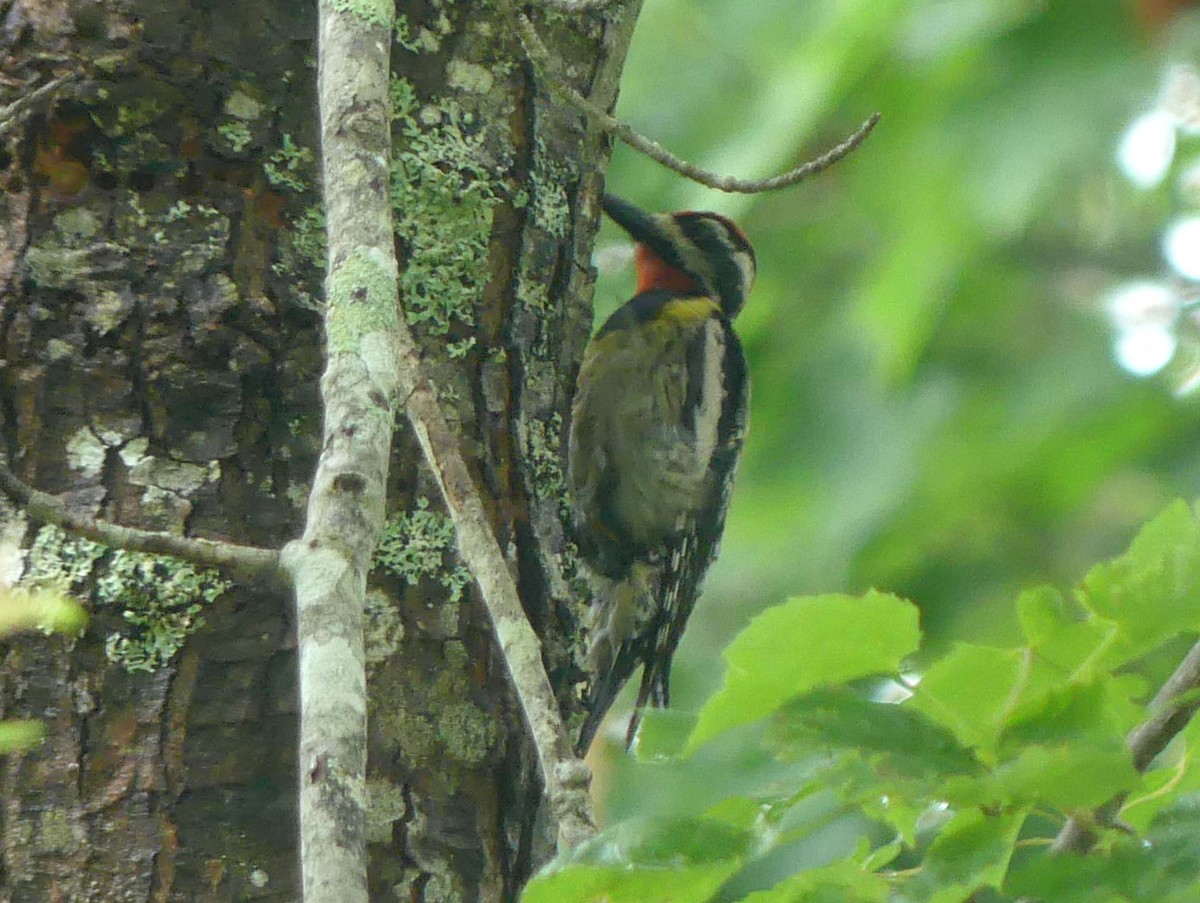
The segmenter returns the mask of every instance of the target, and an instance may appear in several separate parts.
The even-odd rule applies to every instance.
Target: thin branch
[[[1177,734],[1185,728],[1200,707],[1200,701],[1192,692],[1200,687],[1200,643],[1196,643],[1150,703],[1151,716],[1128,735],[1126,743],[1138,772],[1144,772],[1153,760]],[[1124,804],[1124,794],[1098,808],[1087,821],[1071,818],[1061,829],[1051,848],[1052,853],[1072,852],[1085,853],[1093,846],[1097,838],[1092,825],[1108,826]]]
[[[457,530],[458,552],[478,584],[535,748],[546,796],[558,826],[557,849],[562,854],[596,833],[587,789],[588,769],[574,754],[542,659],[540,641],[525,613],[507,563],[486,516],[478,489],[459,450],[464,444],[459,431],[448,422],[441,409],[434,386],[424,374],[419,352],[402,318],[400,330],[402,337],[398,364],[406,414],[420,442],[425,457],[438,482],[448,510]]]
[[[615,0],[541,0],[541,5],[545,8],[552,9],[564,13],[582,12],[606,8],[616,5]]]
[[[4,462],[0,460],[0,490],[23,508],[27,514],[36,520],[57,526],[72,534],[118,549],[176,557],[200,565],[214,567],[252,577],[261,576],[274,577],[279,571],[279,552],[275,550],[120,526],[70,511],[58,497],[37,490],[23,483]]]
[[[681,159],[654,141],[633,130],[629,125],[599,107],[555,76],[549,54],[529,19],[518,11],[516,18],[522,44],[528,56],[545,79],[551,91],[631,147],[679,174],[708,187],[723,191],[749,194],[771,191],[794,185],[812,175],[823,171],[848,155],[864,142],[882,117],[880,113],[873,114],[848,138],[825,153],[778,176],[757,180],[751,180],[721,175]]]
[[[0,109],[0,137],[2,137],[19,122],[20,117],[65,85],[80,78],[75,72],[57,77],[38,88],[20,97],[15,101]]]

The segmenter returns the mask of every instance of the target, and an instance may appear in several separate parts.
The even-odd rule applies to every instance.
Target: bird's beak
[[[637,242],[655,246],[660,243],[663,231],[657,217],[614,195],[605,193],[602,199],[602,206],[605,213]]]

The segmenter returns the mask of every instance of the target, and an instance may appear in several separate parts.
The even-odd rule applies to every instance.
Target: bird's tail
[[[591,625],[588,655],[588,669],[593,678],[588,697],[586,717],[577,742],[577,752],[581,755],[586,752],[609,709],[625,684],[645,658],[654,633],[647,628],[654,616],[658,589],[657,566],[634,561],[626,575],[603,588],[605,604],[595,606],[594,611],[605,619]]]
[[[603,629],[594,635],[592,648],[595,679],[589,699],[588,711],[577,747],[581,754],[587,750],[605,715],[623,686],[640,664],[643,668],[635,705],[626,730],[625,746],[630,747],[637,733],[647,703],[659,709],[670,705],[670,674],[673,658],[699,593],[708,562],[706,557],[696,554],[696,536],[688,534],[679,539],[665,558],[652,569],[648,567],[631,591],[636,598],[630,600],[641,615],[639,623],[615,649],[606,663],[603,659],[605,638]]]
[[[662,709],[670,705],[670,677],[673,658],[700,591],[708,562],[696,554],[694,535],[684,534],[674,546],[665,561],[659,587],[659,601],[654,631],[647,636],[643,657],[644,667],[634,709],[626,734],[626,747],[630,746],[637,732],[646,704]]]

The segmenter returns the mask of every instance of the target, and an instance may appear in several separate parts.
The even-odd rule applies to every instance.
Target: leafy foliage
[[[529,886],[525,900],[588,900],[911,901],[917,903],[1005,899],[1149,901],[1194,899],[1200,885],[1198,727],[1190,725],[1142,775],[1134,767],[1124,739],[1147,716],[1146,703],[1157,676],[1179,657],[1178,636],[1200,634],[1200,515],[1177,501],[1146,525],[1122,556],[1093,567],[1069,598],[1043,586],[1016,599],[1024,639],[1013,647],[959,643],[906,677],[904,670],[918,646],[916,607],[888,595],[801,597],[770,609],[752,622],[727,648],[725,683],[682,730],[678,713],[648,720],[650,767],[703,781],[692,796],[706,801],[700,811],[665,811],[615,824],[585,848],[552,865]],[[1069,816],[1084,820],[1099,836],[1091,855],[1049,856],[1049,843]],[[751,742],[763,759],[752,778],[741,755]],[[1101,821],[1093,812],[1114,799],[1120,807],[1114,822]],[[715,798],[711,783],[724,759],[723,798]]]

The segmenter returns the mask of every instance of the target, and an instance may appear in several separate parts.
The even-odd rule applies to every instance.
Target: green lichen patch
[[[253,136],[249,127],[245,121],[237,118],[231,118],[217,126],[217,134],[220,140],[219,145],[224,147],[239,155],[248,147],[253,140]]]
[[[333,0],[332,7],[336,11],[349,13],[362,19],[370,24],[392,28],[394,7],[390,0]]]
[[[451,88],[471,93],[484,94],[488,93],[493,88],[493,79],[492,72],[488,67],[455,57],[447,66],[447,83]]]
[[[270,153],[267,160],[263,165],[263,169],[269,183],[277,187],[285,188],[298,193],[306,191],[311,187],[312,173],[315,163],[315,156],[312,150],[301,145],[297,145],[290,134],[284,133],[280,147]]]
[[[105,643],[106,656],[129,672],[152,671],[166,665],[187,638],[204,624],[201,610],[224,592],[232,584],[212,569],[197,568],[190,563],[169,557],[118,550],[112,553],[96,583],[95,598],[100,606],[120,606],[129,629],[108,636]]]
[[[305,287],[320,282],[309,277],[313,270],[323,276],[327,262],[327,238],[324,208],[315,204],[306,208],[298,215],[293,218],[286,233],[278,246],[277,258],[271,265],[272,273],[288,282],[290,289],[288,297],[299,305],[308,309],[323,312],[325,308],[323,301],[308,291]]]
[[[535,419],[525,422],[527,452],[533,469],[534,479],[531,484],[540,497],[554,497],[561,500],[564,514],[569,511],[565,479],[562,469],[561,443],[562,427],[562,416],[556,413],[547,420]]]
[[[366,783],[367,795],[366,824],[366,839],[368,843],[384,843],[391,840],[393,823],[405,817],[407,813],[407,805],[405,801],[403,788],[389,781],[379,778],[368,778]]]
[[[67,852],[76,849],[80,844],[80,839],[70,816],[63,808],[51,808],[40,814],[35,843],[37,850],[42,853]]]
[[[563,238],[567,233],[571,220],[569,201],[567,194],[567,185],[575,181],[571,166],[561,159],[556,159],[547,149],[543,140],[540,136],[534,144],[534,163],[530,178],[532,196],[531,211],[537,225],[556,238]]]
[[[315,266],[323,270],[326,266],[327,252],[326,224],[323,207],[313,206],[306,209],[293,223],[293,233],[292,244],[298,254]]]
[[[395,327],[398,317],[395,300],[395,275],[382,254],[359,251],[352,254],[333,271],[329,280],[326,331],[329,354],[357,351],[361,346],[361,341],[368,333],[391,330]]]
[[[127,253],[141,262],[150,259],[176,279],[188,276],[199,276],[224,257],[230,234],[230,219],[216,207],[200,203],[192,203],[179,199],[169,204],[162,198],[154,196],[145,197],[134,191],[126,191],[119,199],[115,213],[115,226],[119,234],[130,237]]]
[[[398,14],[393,21],[393,32],[395,41],[403,48],[414,53],[435,53],[440,49],[444,38],[454,29],[445,11],[440,11],[429,27],[423,26],[413,27],[404,14]]]
[[[256,96],[257,92],[247,84],[243,83],[238,85],[227,97],[224,106],[225,112],[235,118],[248,121],[256,120],[261,116],[264,110],[264,103]]]
[[[164,114],[166,107],[176,100],[164,94],[162,99],[146,94],[136,94],[129,90],[115,95],[110,88],[104,104],[89,111],[90,118],[103,134],[111,138],[122,138],[132,136],[147,129]],[[154,83],[142,81],[142,86],[147,87]]]
[[[399,613],[397,604],[385,593],[377,589],[371,589],[366,595],[365,605],[364,636],[365,659],[369,666],[381,663],[395,653],[406,632]]]
[[[88,540],[70,536],[60,528],[52,525],[46,525],[39,530],[27,554],[24,581],[28,586],[70,592],[81,589],[92,574],[97,562],[108,551],[105,546]]]
[[[104,648],[109,659],[130,671],[151,671],[165,665],[182,645],[185,639],[203,625],[202,609],[232,585],[213,569],[204,569],[171,557],[109,549],[101,544],[71,536],[56,526],[46,525],[39,530],[28,552],[24,585],[85,596],[89,579],[95,574],[93,597],[97,607],[119,607],[128,626],[107,636]]]
[[[99,288],[91,304],[87,306],[84,315],[97,334],[104,336],[115,330],[125,322],[133,311],[135,304],[134,295],[128,286],[123,286],[119,289],[111,288]]]
[[[487,258],[493,208],[502,200],[499,178],[488,168],[483,125],[452,98],[421,106],[410,83],[394,78],[391,85],[392,113],[398,132],[391,174],[391,197],[396,219],[395,228],[406,248],[399,288],[407,320],[431,335],[445,335],[454,323],[474,325],[476,308],[487,276]]]
[[[100,216],[95,212],[85,207],[72,207],[58,213],[54,218],[54,226],[63,236],[74,237],[85,242],[94,238],[100,231],[102,224]]]
[[[408,767],[444,770],[448,784],[454,785],[458,766],[474,767],[485,761],[495,747],[500,733],[496,717],[474,699],[475,691],[468,676],[473,673],[474,665],[462,643],[450,641],[440,645],[440,660],[421,663],[409,658],[412,669],[407,673],[399,669],[385,673],[372,685],[370,719],[377,723],[382,734],[394,739]]]
[[[383,534],[374,554],[372,566],[398,577],[410,585],[415,585],[423,578],[434,578],[448,591],[447,601],[453,603],[461,600],[464,588],[470,580],[469,572],[460,564],[447,564],[456,559],[456,538],[454,525],[448,516],[429,510],[427,498],[417,499],[415,510],[392,515],[386,522]]]
[[[70,467],[86,476],[95,477],[101,473],[107,454],[107,448],[96,434],[89,427],[85,426],[80,428],[68,438],[66,448],[67,460]]]
[[[49,231],[27,249],[24,260],[27,273],[33,283],[48,289],[74,289],[90,294],[97,280],[125,269],[129,252],[127,248],[111,242],[103,241],[92,242],[77,235],[56,231]]]

